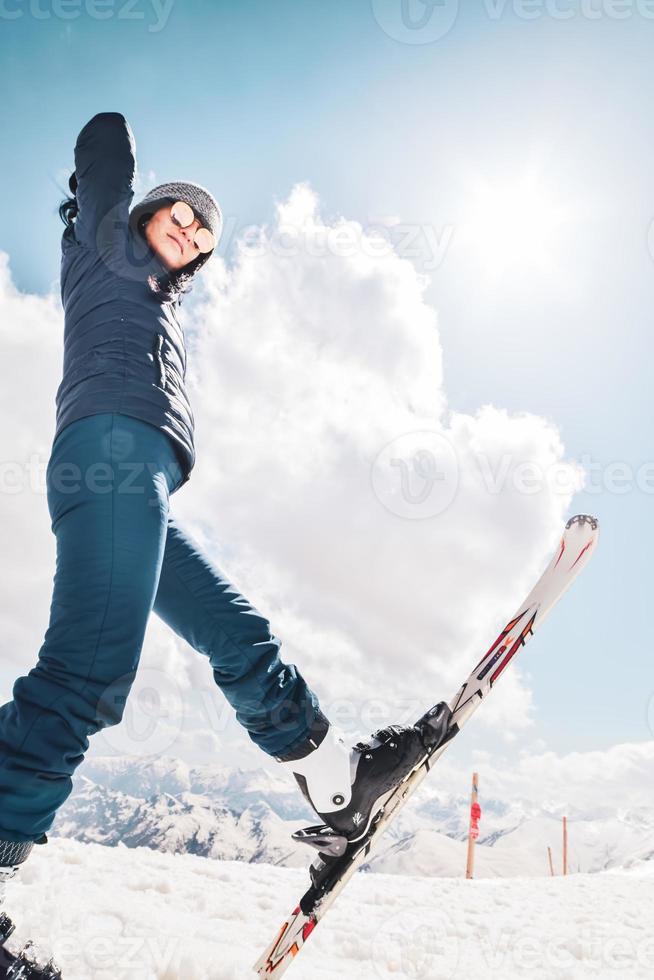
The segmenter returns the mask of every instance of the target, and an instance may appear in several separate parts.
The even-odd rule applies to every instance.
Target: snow
[[[602,978],[650,978],[654,973],[654,864],[645,861],[626,870],[543,878],[516,877],[475,880],[360,873],[350,882],[287,974],[290,980],[332,980],[336,977],[360,980],[396,980],[475,975],[485,978]],[[52,837],[47,845],[35,848],[17,880],[8,889],[7,910],[17,924],[16,940],[37,939],[54,951],[67,980],[239,980],[253,975],[250,969],[304,889],[307,875],[300,870],[155,851],[147,848],[112,847]]]

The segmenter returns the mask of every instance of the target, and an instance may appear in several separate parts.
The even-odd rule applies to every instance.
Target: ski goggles
[[[178,201],[172,205],[170,212],[172,221],[180,228],[185,228],[191,225],[196,217],[194,211],[186,202]],[[216,244],[216,239],[212,232],[207,228],[201,227],[195,231],[193,238],[194,243],[201,253],[207,253],[213,250]]]

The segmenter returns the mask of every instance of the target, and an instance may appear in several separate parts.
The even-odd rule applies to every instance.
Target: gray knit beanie
[[[219,205],[211,193],[205,187],[193,182],[176,181],[158,185],[149,191],[143,199],[130,211],[130,224],[136,229],[140,218],[143,214],[155,211],[164,204],[184,201],[190,205],[203,226],[214,234],[217,244],[220,239],[223,227],[223,219]],[[214,251],[207,253],[200,253],[194,261],[194,271],[198,270],[212,255]]]

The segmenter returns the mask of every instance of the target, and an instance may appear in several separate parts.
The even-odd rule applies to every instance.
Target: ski
[[[4,913],[0,913],[0,980],[62,980],[62,976],[56,964],[50,959],[44,963],[38,960],[37,949],[32,941],[28,941],[22,948],[14,953],[5,946],[6,941],[14,931],[15,926],[11,919]]]
[[[447,730],[412,771],[392,792],[371,824],[365,836],[353,843],[342,842],[329,827],[312,827],[298,833],[295,838],[311,844],[320,852],[309,869],[311,884],[253,969],[262,978],[279,978],[287,969],[351,877],[368,857],[382,834],[420,784],[450,742],[472,715],[508,666],[589,561],[599,539],[599,524],[595,517],[577,514],[567,522],[558,547],[549,564],[515,615],[511,618],[448,705],[441,703],[426,713],[418,724],[425,725],[432,721],[436,729],[446,719]]]

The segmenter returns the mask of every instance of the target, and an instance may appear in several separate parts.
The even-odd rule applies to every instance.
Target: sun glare
[[[553,271],[562,228],[569,216],[568,209],[560,203],[547,187],[533,178],[524,178],[519,181],[495,185],[484,182],[476,185],[470,193],[469,205],[463,225],[463,238],[466,251],[489,279],[496,279],[504,275],[531,275]]]

